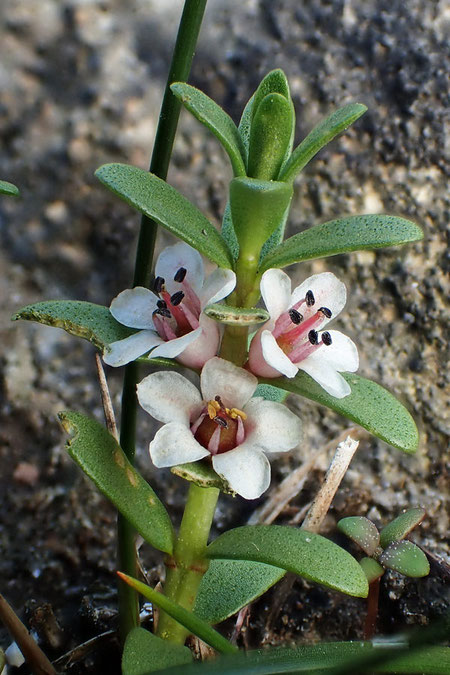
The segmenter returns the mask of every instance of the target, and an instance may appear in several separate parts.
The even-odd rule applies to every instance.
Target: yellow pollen
[[[220,406],[218,402],[214,400],[210,400],[207,404],[207,408],[208,416],[211,418],[209,419],[213,419],[217,416],[217,412],[220,410]]]
[[[231,408],[231,409],[228,414],[229,414],[232,419],[237,419],[235,418],[240,417],[244,422],[247,418],[247,415],[242,411],[236,408]]]

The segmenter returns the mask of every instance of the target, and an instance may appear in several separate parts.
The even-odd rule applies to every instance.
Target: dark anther
[[[217,424],[226,429],[228,428],[228,424],[226,420],[221,417],[217,416],[213,418],[213,421]]]
[[[162,300],[158,300],[157,303],[157,307],[160,309],[165,309],[167,308],[167,304],[166,301]]]
[[[157,308],[153,313],[153,314],[157,314],[163,317],[167,318],[171,318],[171,314],[169,310],[166,308]]]
[[[182,267],[178,269],[174,277],[174,281],[178,282],[180,283],[184,281],[187,271],[185,268]]]
[[[315,304],[315,300],[313,292],[310,290],[308,290],[305,297],[307,306],[310,307],[314,305]]]
[[[170,301],[173,306],[175,306],[179,305],[182,301],[185,295],[183,291],[178,291],[171,296]]]
[[[222,410],[225,410],[225,407],[222,401],[220,396],[218,395],[215,396],[215,401],[219,404]]]
[[[318,311],[324,314],[325,317],[329,319],[332,315],[332,313],[330,309],[326,307],[320,307]]]
[[[165,282],[164,278],[163,278],[159,276],[155,278],[153,285],[153,291],[157,294],[159,294],[162,290],[164,286]]]
[[[326,331],[321,334],[322,341],[324,345],[328,346],[332,344],[332,339],[330,333],[327,331]]]
[[[308,338],[311,344],[314,345],[318,344],[318,335],[317,331],[313,330],[310,330],[308,334]]]
[[[303,315],[295,309],[290,309],[289,311],[289,315],[292,322],[297,325],[300,324],[303,319]]]

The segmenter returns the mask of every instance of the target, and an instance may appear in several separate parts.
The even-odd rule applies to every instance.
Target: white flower
[[[270,483],[270,465],[265,453],[286,452],[298,445],[301,429],[300,420],[282,404],[265,400],[259,397],[251,398],[258,384],[257,378],[245,370],[223,359],[216,357],[209,360],[203,367],[200,380],[201,394],[196,387],[180,374],[176,372],[161,371],[148,375],[136,388],[140,405],[152,416],[165,424],[156,434],[150,445],[150,455],[155,466],[159,468],[196,461],[211,456],[213,469],[228,482],[233,491],[248,499],[256,499],[267,489]]]
[[[125,339],[111,343],[103,356],[105,362],[112,366],[121,366],[151,351],[151,358],[160,357],[175,358],[188,367],[201,368],[206,361],[217,353],[220,340],[220,329],[218,323],[201,313],[205,306],[219,301],[231,293],[235,286],[236,280],[234,272],[228,269],[217,269],[205,279],[202,258],[198,252],[185,243],[181,242],[165,249],[160,255],[156,264],[153,291],[143,287],[137,287],[123,291],[111,302],[110,312],[118,322],[126,326],[142,330]]]
[[[269,378],[282,374],[290,378],[294,377],[300,369],[306,372],[322,386],[328,393],[337,398],[342,398],[351,393],[350,386],[339,373],[343,371],[353,372],[357,370],[359,363],[357,348],[350,338],[336,330],[322,331],[326,324],[341,312],[346,302],[346,289],[344,284],[331,273],[324,273],[313,275],[291,292],[291,280],[282,270],[270,269],[263,274],[261,281],[261,293],[270,315],[270,320],[263,325],[252,341],[249,354],[249,369],[258,376]]]

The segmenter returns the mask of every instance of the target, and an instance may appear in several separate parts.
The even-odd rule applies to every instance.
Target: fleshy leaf
[[[232,261],[231,254],[222,236],[199,210],[173,187],[156,176],[140,168],[124,164],[115,163],[102,165],[95,173],[98,179],[114,193],[126,202],[157,222],[163,227],[196,249],[201,253],[221,267],[232,268]]]
[[[18,188],[13,184],[7,181],[1,180],[0,181],[0,194],[2,194],[10,196],[18,196],[20,193]]]
[[[126,639],[122,656],[122,675],[143,675],[166,668],[173,667],[180,667],[192,663],[192,652],[186,647],[166,641],[158,637],[141,627],[136,627],[129,632]]]
[[[289,100],[291,99],[288,81],[284,72],[280,69],[274,69],[268,73],[261,81],[253,97],[252,96],[253,102],[251,114],[251,119],[252,123],[255,115],[260,104],[266,96],[271,94],[276,93]]]
[[[315,127],[294,151],[282,170],[279,176],[279,180],[292,183],[297,175],[312,158],[328,143],[348,127],[366,112],[367,108],[364,104],[355,103],[346,105],[334,112]]]
[[[369,584],[378,579],[384,574],[385,570],[376,560],[370,557],[365,557],[360,560],[360,564],[368,580]]]
[[[153,604],[160,608],[179,623],[195,635],[221,653],[234,653],[238,650],[219,633],[213,629],[204,621],[191,612],[171,600],[166,596],[153,589],[147,585],[125,574],[118,572],[118,576],[129,585],[144,596]]]
[[[326,673],[343,675],[361,675],[365,673],[407,673],[421,675],[447,675],[450,671],[450,648],[436,646],[411,649],[404,645],[384,647],[367,642],[346,642],[322,643],[312,645],[302,645],[295,648],[275,647],[245,652],[183,667],[183,675],[245,675],[278,675],[304,673],[322,675]],[[175,668],[171,668],[164,671],[159,671],[158,675],[179,675],[180,671]]]
[[[260,102],[254,114],[251,127],[248,156],[248,176],[264,180],[276,180],[288,153],[289,153],[295,120],[292,102],[281,95],[276,93],[271,93]]]
[[[367,580],[357,561],[346,551],[322,536],[291,527],[258,525],[256,526],[244,526],[227,531],[209,545],[206,552],[206,557],[237,560],[247,560],[266,563],[297,574],[305,578],[354,596],[366,597],[368,590]]]
[[[419,507],[417,508],[410,509],[400,515],[383,528],[380,533],[380,543],[383,549],[385,548],[390,544],[396,541],[402,540],[415,526],[422,522],[426,514],[425,510]]]
[[[267,400],[284,403],[289,393],[280,388],[274,387],[268,384],[258,384],[256,391],[255,389],[254,398],[259,396]]]
[[[234,326],[249,326],[266,322],[270,317],[267,311],[261,308],[246,308],[234,307],[217,303],[206,307],[204,313],[211,318],[223,324]]]
[[[285,240],[264,259],[261,264],[261,272],[271,268],[281,268],[302,261],[326,257],[357,250],[369,250],[389,246],[399,245],[423,239],[423,233],[420,227],[413,222],[399,217],[388,215],[369,214],[342,218],[314,226]]]
[[[345,534],[361,547],[368,556],[372,556],[380,545],[380,536],[378,530],[372,521],[362,516],[356,516],[354,517],[347,517],[340,520],[337,525],[338,529]]]
[[[101,425],[96,421],[79,413],[65,411],[58,414],[59,419],[65,431],[72,436],[66,444],[68,453],[100,490],[127,519],[145,540],[156,548],[166,553],[171,553],[173,548],[173,531],[170,519],[165,508],[149,485],[134,468],[113,436]]]
[[[329,394],[306,373],[300,371],[295,378],[281,378],[264,380],[260,379],[260,382],[272,385],[306,397],[333,410],[363,427],[373,434],[395,447],[408,453],[413,453],[417,450],[419,439],[417,428],[412,417],[405,407],[388,391],[376,383],[355,374],[347,373],[341,373],[350,386],[352,391],[347,397],[337,399]]]
[[[428,575],[430,570],[429,564],[425,555],[421,549],[410,541],[395,541],[387,547],[379,557],[379,561],[383,566],[398,572],[409,577],[422,577]]]
[[[237,128],[233,121],[225,111],[209,97],[201,91],[185,83],[173,83],[171,87],[172,92],[195,117],[208,128],[215,135],[222,145],[229,156],[235,176],[243,176],[246,174],[243,156],[245,154],[241,138]]]
[[[214,487],[219,489],[226,494],[235,494],[226,481],[217,474],[211,466],[205,462],[200,461],[173,466],[170,471],[174,474],[201,487]]]
[[[63,329],[73,335],[90,341],[99,349],[104,350],[107,345],[115,341],[124,339],[137,331],[126,327],[115,320],[107,307],[83,301],[62,301],[58,300],[41,302],[26,306],[21,309],[13,316],[12,320],[21,319],[35,321],[42,324]]]
[[[208,569],[201,581],[194,607],[194,612],[201,618],[211,624],[219,623],[237,612],[243,607],[252,602],[264,593],[285,575],[285,570],[266,564],[244,560],[228,560],[216,559],[211,561]]]

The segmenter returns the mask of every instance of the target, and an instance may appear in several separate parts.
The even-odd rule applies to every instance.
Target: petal
[[[150,374],[137,385],[137,394],[140,405],[154,418],[164,423],[175,422],[189,427],[191,417],[201,404],[202,400],[198,389],[188,380],[179,373],[171,371],[161,371]]]
[[[170,467],[179,464],[197,461],[209,455],[208,451],[196,441],[188,428],[181,424],[173,422],[163,426],[156,434],[149,447],[150,455],[154,465],[158,468]]]
[[[198,251],[182,241],[172,246],[166,247],[161,253],[158,258],[155,269],[155,275],[164,278],[166,287],[170,294],[180,290],[180,284],[174,281],[174,276],[179,269],[183,267],[187,270],[186,277],[186,281],[190,284],[194,291],[198,294],[203,285],[204,277],[204,270],[202,258]]]
[[[262,355],[265,362],[279,373],[283,374],[290,378],[294,377],[298,372],[298,368],[281,349],[270,331],[264,330],[261,335],[261,343]]]
[[[320,307],[326,307],[332,311],[332,319],[339,314],[345,305],[346,301],[346,289],[345,284],[338,279],[335,275],[329,272],[312,275],[293,291],[290,306],[304,298],[308,290],[312,290],[315,300],[315,304],[306,312],[301,311],[306,317],[315,311]],[[328,324],[328,320],[323,320],[322,325]]]
[[[220,396],[225,406],[242,409],[254,392],[258,383],[257,379],[254,375],[226,360],[216,357],[207,361],[202,370],[200,383],[203,397],[206,401],[214,399],[216,395]]]
[[[325,369],[323,366],[316,363],[306,363],[307,359],[299,365],[300,369],[305,371],[308,374],[328,393],[336,398],[343,398],[351,393],[351,388],[341,375],[338,372],[331,369]]]
[[[208,360],[216,356],[219,347],[220,339],[220,328],[217,322],[202,314],[199,320],[200,333],[196,339],[189,343],[187,347],[178,355],[177,360],[184,365],[190,368],[201,369]]]
[[[158,297],[148,289],[139,286],[132,289],[125,290],[113,299],[110,308],[111,313],[116,320],[124,325],[134,328],[141,329],[155,329],[152,317],[153,312],[157,307]]]
[[[218,268],[207,277],[205,281],[202,289],[199,294],[200,303],[203,309],[206,305],[216,303],[229,295],[234,290],[236,283],[236,276],[233,270]]]
[[[104,362],[109,365],[115,367],[122,366],[145,354],[157,345],[161,344],[162,340],[153,330],[142,330],[122,340],[111,343],[104,352],[103,357]]]
[[[287,274],[281,270],[277,269],[268,269],[262,276],[260,284],[261,294],[267,309],[270,315],[271,319],[275,320],[291,306],[291,281]]]
[[[336,371],[342,371],[353,372],[357,370],[359,363],[359,359],[356,346],[351,339],[338,331],[331,330],[330,333],[332,340],[332,344],[328,346],[322,346],[301,362],[297,364],[299,368],[305,371],[323,387],[328,393],[337,398],[342,398],[351,393],[351,388],[341,375]]]
[[[269,487],[271,471],[269,461],[263,452],[249,445],[243,444],[232,450],[212,457],[213,469],[227,480],[232,489],[246,499],[256,499]]]
[[[287,452],[297,446],[301,439],[302,424],[300,419],[283,404],[258,398],[250,400],[243,410],[248,416],[245,423],[246,433],[246,441],[260,448],[266,452]]]
[[[192,343],[201,335],[202,330],[200,326],[198,328],[178,338],[166,341],[162,341],[158,347],[153,351],[151,357],[154,358],[158,357],[173,358],[177,357]]]
[[[263,332],[267,332],[271,335],[270,331],[266,331],[264,327],[262,327],[254,336],[250,345],[248,364],[249,370],[257,376],[271,378],[280,376],[280,372],[267,363],[263,356],[261,340]],[[267,326],[268,322],[264,326]]]

